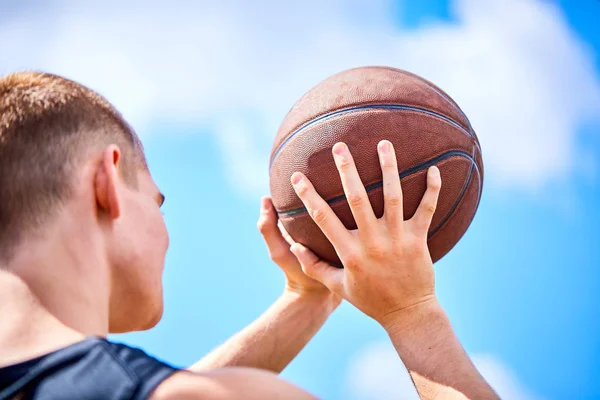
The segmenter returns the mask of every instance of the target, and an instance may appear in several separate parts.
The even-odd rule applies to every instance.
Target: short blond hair
[[[97,93],[75,82],[56,75],[38,72],[18,72],[0,78],[0,260],[8,263],[16,246],[25,235],[38,228],[58,212],[72,190],[74,172],[91,153],[113,143],[118,145],[122,152],[121,167],[122,175],[126,182],[136,186],[136,168],[141,164],[146,165],[140,140],[118,111],[105,99]]]

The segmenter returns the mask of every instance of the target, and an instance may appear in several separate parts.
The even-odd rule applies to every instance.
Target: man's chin
[[[149,319],[149,321],[145,326],[138,330],[148,330],[154,327],[159,323],[162,318],[164,310],[164,309],[161,304],[161,307],[154,313],[153,317]]]
[[[162,318],[164,309],[162,306],[158,308],[153,312],[147,314],[142,320],[141,315],[136,315],[137,318],[124,318],[119,321],[111,321],[109,325],[109,331],[111,334],[115,334],[149,330],[157,325]]]

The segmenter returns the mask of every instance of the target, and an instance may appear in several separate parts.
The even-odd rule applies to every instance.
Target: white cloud
[[[350,363],[346,377],[344,398],[355,400],[418,400],[419,398],[411,379],[404,365],[396,353],[391,343],[383,342],[368,345],[356,354]]]
[[[452,4],[457,23],[436,22],[414,30],[403,30],[393,24],[390,1],[374,0],[367,4],[355,0],[322,2],[310,0],[299,3],[270,1],[172,2],[104,2],[96,4],[65,0],[36,8],[7,12],[0,24],[0,72],[29,68],[48,70],[77,79],[106,95],[141,132],[150,131],[154,121],[209,126],[220,144],[234,184],[245,193],[253,195],[267,191],[267,160],[272,137],[285,113],[302,93],[330,74],[359,65],[391,65],[416,72],[440,85],[455,98],[470,118],[482,142],[488,181],[499,185],[535,188],[577,169],[578,151],[576,139],[577,127],[600,110],[600,85],[588,50],[567,25],[565,18],[553,3],[540,0],[457,0]]]
[[[389,341],[371,344],[365,347],[355,355],[349,366],[346,376],[344,397],[353,400],[411,400],[419,398],[406,369]],[[503,363],[493,356],[489,355],[472,355],[472,359],[477,368],[487,381],[496,391],[501,398],[507,400],[540,400],[540,398],[520,383],[513,371]]]
[[[506,365],[493,356],[488,354],[478,354],[472,356],[472,361],[491,386],[494,387],[501,398],[507,400],[539,400],[542,399],[520,383],[514,372]]]

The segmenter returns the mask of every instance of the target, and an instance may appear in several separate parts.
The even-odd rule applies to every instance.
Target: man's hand
[[[278,218],[270,197],[265,196],[261,200],[261,206],[260,215],[257,225],[265,241],[270,257],[283,271],[286,277],[286,290],[292,292],[302,295],[330,295],[340,302],[339,296],[332,294],[328,288],[320,282],[307,276],[302,270],[301,266],[296,257],[290,250],[290,246],[294,243],[292,238],[286,232],[283,227],[278,225]]]
[[[307,248],[296,242],[291,249],[301,263],[303,271],[309,276],[319,281],[380,323],[386,330],[412,378],[421,398],[426,399],[442,398],[463,399],[497,399],[498,397],[474,367],[452,330],[449,320],[436,299],[434,287],[434,271],[427,245],[427,236],[441,187],[441,179],[438,167],[431,167],[427,173],[427,189],[415,214],[408,220],[404,221],[401,185],[394,150],[390,141],[382,141],[377,145],[383,177],[384,213],[381,219],[376,218],[347,146],[338,142],[333,148],[333,155],[338,168],[346,198],[359,229],[352,231],[347,230],[335,213],[319,195],[306,177],[296,171],[291,178],[292,184],[313,219],[333,245],[345,268],[338,269],[321,260]]]
[[[343,185],[345,194],[358,227],[355,231],[348,231],[326,202],[321,198],[307,178],[298,172],[292,176],[292,184],[308,211],[335,248],[345,268],[337,269],[318,259],[316,255],[300,244],[294,244],[291,249],[301,263],[304,271],[308,276],[320,281],[330,289],[385,326],[391,322],[393,316],[425,303],[435,301],[433,265],[427,248],[427,234],[436,206],[441,184],[438,167],[430,167],[427,176],[427,190],[417,211],[411,219],[404,222],[402,193],[394,149],[389,141],[382,141],[378,147],[384,185],[384,216],[380,219],[376,218],[347,146],[340,142],[333,147],[333,154]]]

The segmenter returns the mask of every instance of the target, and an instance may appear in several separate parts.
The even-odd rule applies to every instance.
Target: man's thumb
[[[343,269],[336,268],[321,260],[310,250],[301,244],[299,243],[294,243],[290,248],[291,252],[295,255],[299,262],[304,273],[308,276],[322,283],[332,291],[338,293],[340,293],[342,286]]]

